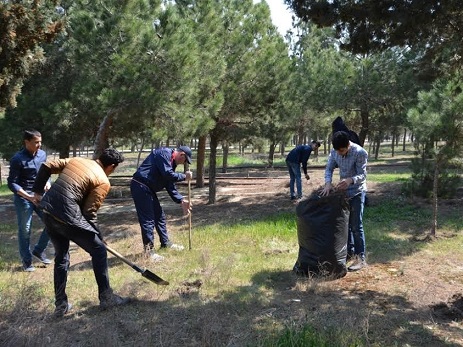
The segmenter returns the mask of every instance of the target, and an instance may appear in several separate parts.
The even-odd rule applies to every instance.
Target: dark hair
[[[104,167],[107,167],[113,165],[117,166],[120,163],[124,161],[124,158],[122,154],[116,150],[112,148],[106,148],[100,156],[99,159]]]
[[[310,143],[312,143],[312,145],[316,145],[316,147],[320,147],[321,146],[321,142],[314,140]]]
[[[38,131],[34,129],[26,129],[28,130],[24,130],[23,136],[23,140],[28,140],[28,141],[34,138],[35,137],[41,137],[41,133]]]
[[[338,150],[342,148],[347,148],[349,145],[349,135],[347,132],[343,131],[338,131],[333,134],[332,142],[334,150]]]

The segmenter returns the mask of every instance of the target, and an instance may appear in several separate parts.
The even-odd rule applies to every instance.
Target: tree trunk
[[[229,144],[225,139],[222,143],[223,157],[222,169],[222,173],[227,173],[228,163],[229,145]]]
[[[70,150],[70,146],[68,145],[67,144],[65,148],[61,148],[59,151],[59,158],[62,159],[69,158]]]
[[[430,237],[435,238],[436,236],[437,224],[438,202],[438,187],[439,167],[439,163],[440,161],[439,154],[437,154],[434,171],[433,184],[433,215],[432,226],[430,232]]]
[[[102,154],[103,150],[109,146],[109,138],[110,126],[112,125],[113,119],[113,115],[112,113],[108,113],[103,120],[100,125],[97,133],[94,146],[94,150],[93,159],[97,159]]]
[[[137,163],[136,167],[138,168],[140,164],[140,160],[142,152],[144,147],[145,140],[143,137],[141,141],[140,147],[137,158]]]
[[[395,133],[392,134],[391,149],[391,153],[392,157],[394,157],[395,151],[396,135]]]
[[[269,168],[273,168],[274,157],[275,149],[277,144],[275,140],[273,140],[270,144],[270,148],[268,158],[268,166]]]
[[[379,150],[381,142],[382,134],[378,134],[377,138],[376,136],[375,147],[375,156],[374,156],[377,161],[379,154]]]
[[[359,133],[359,136],[360,144],[363,148],[368,131],[369,127],[369,113],[368,109],[364,106],[362,106],[360,111],[361,121],[361,129]]]
[[[197,163],[196,184],[196,188],[200,188],[204,187],[205,162],[206,142],[207,136],[205,135],[199,137],[198,147],[197,154]]]
[[[215,204],[216,200],[216,163],[217,153],[218,139],[216,134],[212,130],[210,138],[210,145],[209,168],[209,197],[208,204]]]
[[[403,142],[402,151],[405,152],[406,148],[406,140],[407,130],[405,127],[404,129]]]
[[[298,131],[296,145],[301,145],[303,143],[304,139],[304,130],[303,126],[299,126],[301,127],[298,127]]]

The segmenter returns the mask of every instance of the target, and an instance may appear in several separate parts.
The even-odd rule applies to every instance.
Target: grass
[[[0,197],[5,197],[12,196],[13,193],[11,191],[6,184],[4,184],[0,186]]]
[[[49,320],[53,304],[52,268],[40,269],[33,274],[19,273],[16,239],[16,225],[13,219],[0,221],[0,346],[61,346],[65,345],[86,346],[108,345],[119,346],[183,345],[188,346],[320,346],[328,347],[349,346],[436,345],[438,338],[426,329],[421,329],[407,300],[409,294],[400,292],[400,277],[396,281],[398,296],[388,296],[382,292],[362,293],[361,275],[354,277],[351,289],[340,290],[335,282],[324,282],[295,279],[290,271],[297,257],[298,251],[296,218],[293,213],[275,213],[271,216],[256,216],[253,220],[227,219],[194,227],[193,250],[174,255],[165,252],[166,261],[158,264],[147,263],[140,255],[138,227],[131,221],[113,220],[111,216],[100,218],[101,225],[111,225],[112,232],[107,239],[112,246],[138,264],[145,266],[170,282],[169,287],[155,286],[113,257],[109,259],[111,282],[116,292],[138,298],[136,303],[116,310],[104,311],[97,310],[96,287],[88,256],[79,248],[71,249],[71,269],[67,293],[78,311],[62,321]],[[458,259],[463,260],[461,253],[463,223],[458,208],[450,209],[439,221],[439,234],[448,235],[430,243],[412,242],[413,236],[422,233],[430,224],[431,213],[430,206],[417,207],[399,195],[366,208],[364,217],[369,260],[373,264],[408,261],[409,257],[431,255],[440,259],[450,259],[450,255],[460,254]],[[369,174],[369,181],[387,184],[399,183],[409,176],[407,172],[391,172],[385,168]],[[176,239],[186,246],[189,238],[181,224],[176,229]],[[34,235],[38,234],[40,223],[34,219]],[[409,342],[417,336],[424,342],[414,344]],[[367,283],[374,283],[377,278],[366,278]],[[0,187],[0,194],[9,193]],[[376,306],[387,302],[388,307]],[[373,295],[371,301],[367,300],[368,295]]]

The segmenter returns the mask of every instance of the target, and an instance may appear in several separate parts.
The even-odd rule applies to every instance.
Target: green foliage
[[[51,41],[63,30],[63,22],[61,17],[57,12],[55,8],[57,1],[2,1],[0,6],[0,115],[8,107],[16,107],[16,97],[20,94],[24,82],[46,59],[41,45]]]
[[[462,56],[462,47],[457,43],[462,41],[461,30],[447,23],[461,23],[462,9],[458,1],[451,1],[441,2],[433,0],[423,0],[415,2],[403,1],[394,2],[371,0],[360,1],[354,0],[339,1],[323,0],[285,0],[292,8],[298,17],[307,22],[311,21],[322,27],[332,27],[336,29],[337,36],[340,40],[340,47],[351,52],[364,55],[377,51],[383,51],[395,47],[410,47],[422,50],[422,54],[418,59],[422,64],[421,70],[427,71],[428,77],[435,77],[438,70],[444,71],[461,66],[461,60],[451,58]]]
[[[426,198],[431,198],[433,192],[432,190],[434,177],[433,175],[435,162],[428,160],[423,160],[419,158],[412,159],[411,168],[413,172],[409,180],[403,183],[402,192],[408,196],[412,196],[414,195]],[[462,180],[459,174],[449,172],[449,169],[445,170],[443,168],[438,178],[438,197],[443,198],[453,198],[461,184]]]
[[[461,155],[463,148],[463,129],[461,125],[463,121],[463,99],[461,82],[457,76],[451,79],[442,79],[435,82],[431,91],[418,93],[418,105],[408,111],[408,121],[415,135],[415,147],[417,151],[417,156],[412,162],[413,174],[409,183],[404,186],[405,192],[430,198],[433,187],[434,175],[438,173],[438,190],[437,195],[443,197],[449,197],[453,196],[460,182],[460,178],[456,175],[451,173],[451,161],[457,156]],[[445,139],[445,142],[434,143],[441,139]]]

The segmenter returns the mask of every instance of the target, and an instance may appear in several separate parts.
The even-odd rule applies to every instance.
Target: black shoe
[[[56,307],[54,313],[54,317],[57,318],[61,318],[66,314],[72,309],[72,304],[68,303],[64,303],[57,306]]]
[[[32,254],[34,257],[44,264],[48,265],[52,263],[52,261],[46,257],[44,253],[39,254],[38,252],[34,251],[33,250]]]
[[[125,298],[113,293],[112,290],[108,290],[100,295],[100,307],[103,309],[107,309],[111,307],[116,306],[124,305],[130,302],[130,298]]]

